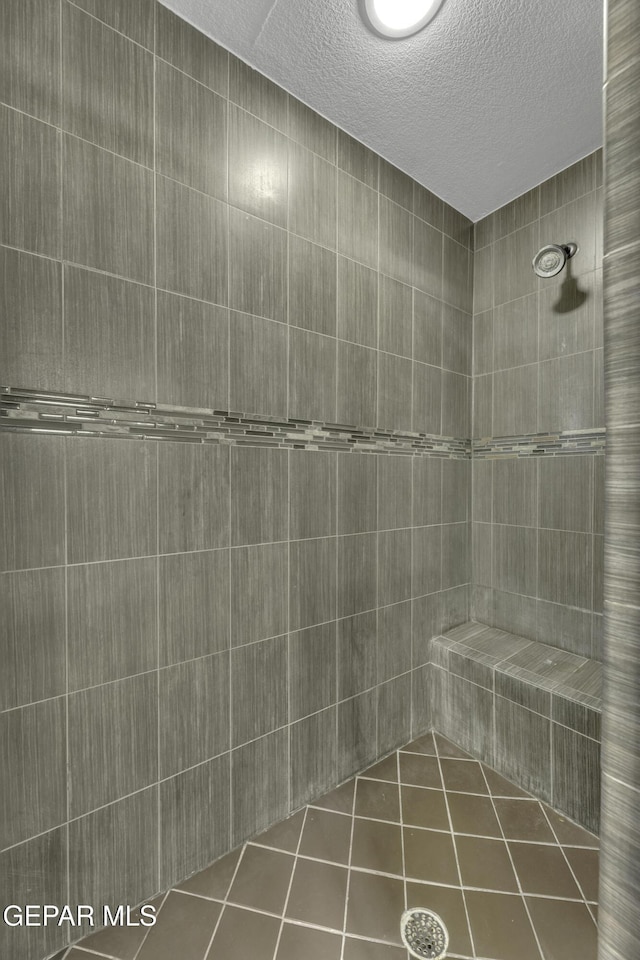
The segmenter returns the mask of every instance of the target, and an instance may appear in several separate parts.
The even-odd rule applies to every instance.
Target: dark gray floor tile
[[[522,960],[539,960],[540,955],[536,940],[522,898],[501,893],[493,893],[477,891],[465,891],[465,898],[474,945],[480,956],[493,956],[497,960],[511,960],[515,953]]]
[[[265,545],[231,550],[231,627],[232,647],[285,633],[287,629],[288,615],[288,550],[286,544]]]
[[[154,786],[71,822],[69,826],[69,851],[70,903],[90,903],[100,917],[104,904],[138,904],[158,892],[158,806],[157,787]]]
[[[138,956],[142,960],[169,960],[178,953],[186,960],[200,960],[210,941],[221,911],[221,905],[198,897],[192,897],[176,891],[170,891],[162,906],[155,925],[150,929]]]
[[[288,730],[281,730],[232,751],[232,842],[234,846],[285,816],[288,811],[288,785],[287,780],[288,758]],[[262,788],[257,792],[255,786],[258,782]]]
[[[229,719],[229,653],[218,654],[165,668],[160,671],[158,698],[158,723],[160,778],[165,778],[216,756],[228,750],[230,742]]]
[[[337,732],[336,707],[332,707],[290,725],[291,781],[291,802],[293,807],[305,802],[316,802],[316,798],[337,781]]]
[[[208,955],[209,960],[215,960],[218,956],[227,960],[242,960],[250,954],[257,960],[271,960],[276,946],[280,925],[280,919],[229,905],[225,907]]]
[[[400,752],[400,781],[404,784],[442,790],[442,782],[438,760],[434,756]]]
[[[117,442],[107,439],[93,438],[86,442],[71,441],[67,447],[67,518],[68,560],[73,563],[149,555],[156,552],[156,446],[140,441]]]
[[[211,899],[225,900],[226,896],[237,866],[239,858],[242,853],[242,847],[237,849],[225,855],[206,868],[190,877],[182,883],[177,885],[177,889],[183,889],[194,894]],[[220,761],[212,761],[212,766]],[[184,776],[188,776],[188,770]]]
[[[470,794],[449,792],[447,798],[454,834],[467,834],[480,837],[489,837],[502,838],[500,826],[496,817],[492,801],[489,797]]]
[[[552,960],[572,960],[576,958],[595,960],[597,953],[597,928],[585,904],[531,897],[526,897],[526,901],[544,956]]]
[[[255,543],[286,540],[288,524],[287,509],[288,475],[287,451],[264,448],[248,448],[234,447],[231,452],[231,544]]]
[[[586,899],[593,902],[598,901],[599,887],[599,852],[595,850],[568,847],[564,847],[564,852]]]
[[[289,692],[290,720],[294,721],[325,708],[336,701],[336,623],[332,622],[313,627],[291,634],[289,638]]]
[[[157,284],[160,288],[226,306],[228,281],[227,255],[228,251],[227,232],[229,215],[226,205],[165,177],[156,176],[157,228]]]
[[[340,960],[342,945],[342,938],[335,934],[295,924],[284,923],[275,960],[298,960],[302,955],[309,960]]]
[[[127,399],[153,400],[155,396],[155,307],[153,289],[91,271],[66,265],[64,273],[64,392]]]
[[[311,540],[295,541],[290,544],[289,593],[289,626],[292,631],[315,624],[334,620],[336,616],[336,543],[333,537]]]
[[[270,913],[281,914],[285,904],[294,863],[294,857],[289,854],[249,844],[245,848],[233,881],[226,898],[232,903]]]
[[[325,160],[294,143],[289,143],[288,207],[290,231],[331,249],[335,248],[336,242],[336,168]]]
[[[160,834],[163,839],[161,849],[161,888],[176,883],[176,878],[188,876],[205,867],[228,850],[230,843],[230,755],[225,754],[160,783]]]
[[[154,672],[96,687],[71,695],[69,699],[69,767],[70,817],[76,817],[150,785],[158,778],[157,746],[158,726],[158,684]]]
[[[336,531],[336,454],[317,451],[296,450],[290,455],[289,462],[290,479],[289,484],[289,510],[290,536],[292,540],[334,535]]]
[[[229,386],[229,406],[231,410],[245,413],[284,418],[287,414],[287,329],[284,324],[231,311],[230,315]]]
[[[165,556],[159,559],[159,634],[160,667],[222,651],[228,648],[230,643],[229,553],[226,549]]]
[[[348,873],[343,867],[332,864],[320,863],[304,859],[297,859],[286,914],[289,918],[340,931],[343,925]],[[314,897],[309,897],[309,889],[314,890]]]
[[[336,334],[336,253],[294,235],[289,235],[289,324],[333,336]]]
[[[155,124],[155,159],[157,172],[224,201],[227,196],[227,105],[224,99],[159,59],[156,65]],[[230,126],[230,160],[238,161],[231,148],[233,130]]]
[[[453,842],[450,833],[404,827],[405,874],[407,878],[452,886],[459,885],[459,879]]]
[[[285,231],[230,207],[229,214],[229,261],[230,265],[229,288],[230,305],[239,311],[280,321],[286,322],[287,295],[286,286],[287,256],[287,235]]]
[[[63,110],[62,125],[66,131],[148,167],[153,166],[153,55],[135,43],[79,10],[76,6],[65,4],[62,9],[62,94]]]
[[[287,227],[287,140],[281,133],[232,104],[229,109],[229,202],[234,206],[283,227]],[[260,158],[260,175],[256,175],[256,157]]]
[[[450,827],[443,791],[403,785],[401,789],[403,823],[408,826],[415,826],[435,830],[449,831]]]
[[[0,182],[2,186],[0,194],[0,242],[54,258],[60,256],[60,167],[59,134],[54,128],[3,106],[0,109],[0,138],[4,145],[0,166]],[[16,55],[12,51],[10,60]]]
[[[0,714],[0,749],[5,775],[2,788],[2,807],[5,812],[1,834],[1,847],[11,846],[61,824],[66,818],[66,738],[64,733],[66,725],[66,705],[63,698],[57,698]]]
[[[229,337],[229,315],[226,309],[158,290],[157,298],[157,402],[173,405],[227,410],[229,405],[228,345]]]
[[[502,840],[456,835],[455,841],[462,882],[465,887],[472,887],[511,893],[517,893],[519,889],[509,855],[507,844]]]
[[[66,692],[65,667],[65,576],[63,567],[5,574],[0,577],[0,605],[5,613],[0,624],[0,656],[3,666],[0,682],[0,709],[4,710],[61,695]]]
[[[157,566],[154,558],[71,566],[67,573],[69,691],[77,690],[151,670],[157,666]]]
[[[229,452],[223,445],[166,443],[160,445],[158,452],[158,474],[159,546],[160,553],[167,553],[209,549],[226,546],[229,542]]]
[[[555,839],[538,801],[530,801],[496,798],[494,802],[505,837],[509,840],[534,841],[540,843],[554,843]]]
[[[153,283],[153,207],[154,197],[152,172],[138,165],[66,134],[63,140],[63,255],[65,259],[145,283]]]
[[[300,856],[345,865],[349,864],[352,828],[352,819],[338,813],[312,808],[308,808],[298,850]]]
[[[294,814],[276,824],[252,839],[251,843],[272,848],[290,853],[296,853],[301,832],[306,813],[306,807]]]
[[[351,872],[349,883],[349,902],[347,912],[346,930],[350,933],[356,933],[366,936],[371,936],[389,943],[400,943],[400,928],[398,921],[404,906],[404,886],[402,880],[355,871]]]
[[[62,317],[62,274],[60,265],[49,260],[6,248],[0,248],[0,310],[4,319],[0,338],[0,352],[2,356],[2,377],[4,383],[29,386],[41,390],[64,389],[62,353],[63,342]]]
[[[353,778],[327,794],[314,800],[314,806],[326,809],[337,810],[335,811],[351,814],[353,809],[353,804],[356,780]]]
[[[277,637],[231,650],[232,747],[236,746],[264,735],[287,723],[288,717],[287,686],[287,637]]]
[[[354,822],[353,838],[351,852],[351,866],[372,871],[399,876],[403,876],[403,860],[401,827],[397,824],[385,823],[356,818]]]
[[[526,894],[534,894],[567,899],[580,899],[581,895],[559,847],[539,844],[510,842],[509,847],[522,890]]]

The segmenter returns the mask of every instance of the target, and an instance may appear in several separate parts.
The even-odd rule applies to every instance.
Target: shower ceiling
[[[603,0],[446,0],[435,19],[420,34],[400,41],[385,40],[375,35],[363,24],[357,0],[162,0],[165,5],[431,189],[475,221],[602,145],[602,45]]]

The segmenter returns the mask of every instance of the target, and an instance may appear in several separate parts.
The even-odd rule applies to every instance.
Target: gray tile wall
[[[0,437],[0,592],[9,615],[0,618],[2,807],[6,814],[1,876],[10,878],[6,902],[137,902],[194,871],[428,726],[429,637],[469,618],[469,462],[381,455],[3,433]],[[468,438],[471,387],[472,225],[443,202],[154,2],[7,0],[0,8],[0,183],[1,333],[0,384],[279,417],[286,416]],[[65,929],[17,930],[1,927],[0,955],[34,960],[64,944]],[[35,876],[41,889],[21,890]]]
[[[606,120],[605,215],[605,368],[608,458],[606,481],[605,572],[605,714],[603,732],[603,835],[600,880],[599,957],[633,957],[640,941],[640,917],[633,905],[640,882],[640,837],[637,814],[640,797],[640,572],[638,561],[640,513],[640,333],[637,310],[640,292],[640,169],[638,142],[640,111],[640,10],[631,0],[610,0],[607,9],[606,79],[604,92]]]
[[[604,428],[603,379],[602,236],[602,154],[599,150],[474,225],[473,438],[511,437]],[[604,456],[586,453],[473,461],[472,539],[473,543],[472,616],[494,626],[595,659],[602,659],[602,608]],[[562,273],[549,281],[536,278],[530,263],[541,245],[575,240],[581,248]]]

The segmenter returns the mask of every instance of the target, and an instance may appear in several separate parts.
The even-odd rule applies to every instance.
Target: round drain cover
[[[403,914],[400,922],[402,940],[412,957],[422,959],[427,958],[441,958],[445,957],[448,944],[448,934],[442,919],[432,911],[419,907],[407,909]]]

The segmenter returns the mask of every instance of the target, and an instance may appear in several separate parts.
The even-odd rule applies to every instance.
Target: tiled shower
[[[565,899],[590,926],[583,955],[596,955],[593,867],[598,831],[602,694],[605,466],[603,307],[603,156],[597,151],[476,224],[154,0],[5,0],[0,5],[0,153],[1,619],[0,629],[1,895],[2,904],[162,904],[167,916],[186,891],[153,900],[176,885],[199,884],[211,936],[222,937],[242,868],[264,848],[302,859],[318,809],[332,812],[331,831],[360,830],[358,792],[392,789],[447,808],[455,852],[454,804],[492,805],[502,843],[534,840],[508,833],[507,801],[539,804],[538,841],[590,853],[558,853],[580,888]],[[342,925],[285,918],[299,866],[294,871],[269,956],[359,960],[367,931],[351,924],[345,887]],[[91,932],[87,925],[18,927],[0,924],[0,958],[44,960]],[[537,280],[530,261],[543,243],[571,241],[580,249],[556,280]],[[365,876],[394,876],[380,896],[406,907],[411,882],[404,837],[401,873],[363,853]],[[132,941],[74,948],[68,957],[156,960],[151,946]],[[453,955],[511,960],[508,943],[490,949],[465,906],[468,928]],[[532,958],[553,960],[511,854]],[[380,921],[365,955],[382,960],[403,956],[397,929]],[[187,960],[233,960],[234,933],[226,947],[206,936]],[[452,762],[472,765],[480,787],[451,787],[444,772]],[[362,821],[442,830],[422,812],[415,822],[375,810]],[[637,868],[630,859],[626,876],[609,866],[610,898]],[[336,863],[358,869],[351,843]],[[455,903],[467,885],[458,857]]]

